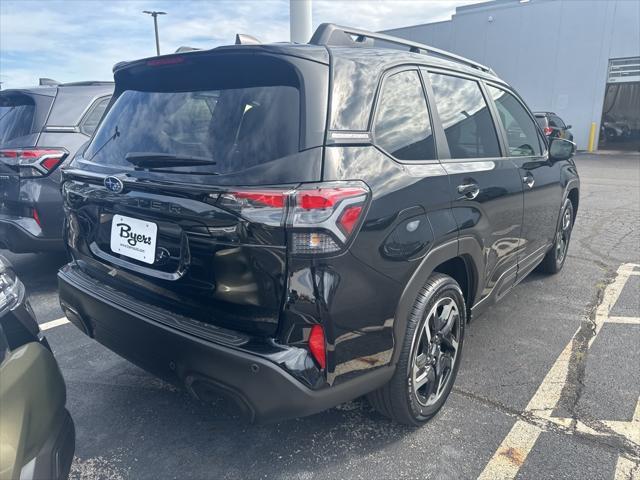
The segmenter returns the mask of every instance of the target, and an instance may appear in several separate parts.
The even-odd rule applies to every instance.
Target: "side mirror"
[[[575,143],[565,139],[559,138],[552,138],[549,147],[549,156],[550,160],[555,161],[560,161],[567,160],[572,157],[575,152],[576,147]]]
[[[572,127],[572,125],[565,125],[565,129],[571,129]]]

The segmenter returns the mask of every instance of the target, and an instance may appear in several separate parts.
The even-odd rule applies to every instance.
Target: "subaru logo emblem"
[[[120,193],[124,190],[124,186],[123,182],[119,179],[113,176],[109,176],[104,179],[104,187],[111,192],[116,193]]]

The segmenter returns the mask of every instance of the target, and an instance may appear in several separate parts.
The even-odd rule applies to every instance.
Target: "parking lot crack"
[[[614,431],[598,421],[589,426],[597,433],[589,433],[577,428],[578,420],[573,418],[571,424],[567,425],[560,424],[552,419],[543,417],[530,410],[520,411],[490,398],[454,386],[453,391],[458,394],[508,415],[547,432],[572,436],[577,442],[593,445],[611,452],[617,455],[622,455],[634,462],[640,462],[640,446]],[[585,420],[580,420],[585,424]]]
[[[616,272],[608,271],[604,279],[597,283],[596,287],[595,298],[589,305],[586,313],[583,317],[580,326],[573,339],[566,380],[556,409],[559,407],[566,410],[572,419],[577,420],[578,416],[577,408],[584,389],[584,381],[589,350],[590,343],[597,333],[596,316],[597,310],[603,300],[606,287],[614,281]]]

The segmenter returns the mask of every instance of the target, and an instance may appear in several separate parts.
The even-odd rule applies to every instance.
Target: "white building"
[[[587,149],[592,121],[595,125],[598,133],[605,114],[607,123],[617,126],[616,131],[625,132],[623,137],[601,142],[601,148],[628,149],[637,150],[640,145],[640,0],[496,0],[457,8],[451,20],[396,29],[384,32],[455,52],[493,68],[499,76],[514,86],[533,111],[554,111],[567,123],[573,126],[572,131],[579,149]],[[595,134],[596,149],[599,135]]]

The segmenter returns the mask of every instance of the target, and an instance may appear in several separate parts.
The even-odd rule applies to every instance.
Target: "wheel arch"
[[[578,187],[574,185],[573,187],[569,187],[568,193],[567,194],[567,198],[572,202],[573,208],[573,218],[574,222],[577,216],[579,203],[579,189]]]
[[[467,321],[470,317],[470,309],[473,304],[475,295],[475,285],[477,281],[473,272],[473,267],[470,263],[471,261],[469,255],[460,255],[445,261],[434,268],[433,272],[437,272],[445,274],[453,278],[460,285],[467,308]]]
[[[467,306],[467,319],[470,319],[471,308],[476,300],[481,289],[481,279],[479,275],[482,257],[480,245],[474,238],[462,238],[450,241],[433,248],[421,262],[407,283],[396,308],[394,327],[394,349],[391,363],[395,365],[400,354],[401,348],[400,342],[404,337],[410,312],[421,289],[434,272],[444,273],[452,277],[460,284]]]

